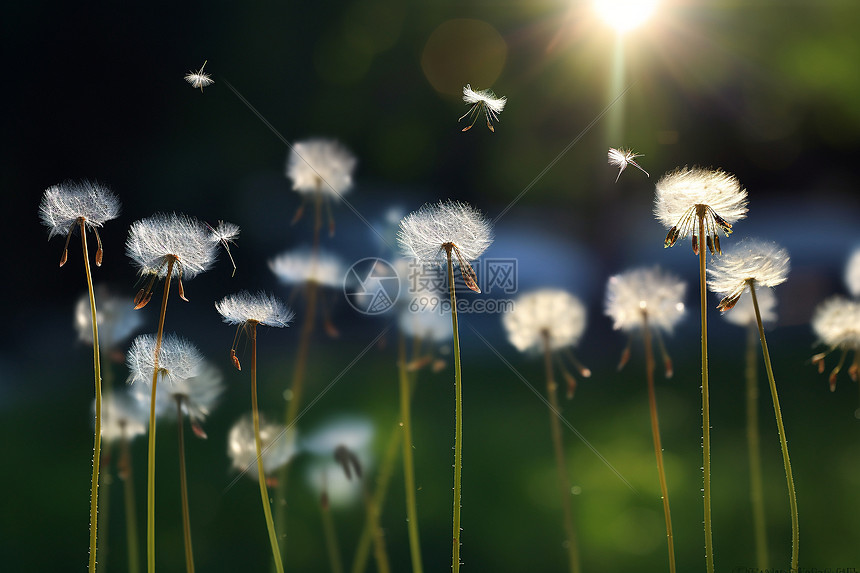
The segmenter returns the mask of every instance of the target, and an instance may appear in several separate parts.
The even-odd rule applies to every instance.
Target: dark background
[[[0,415],[5,463],[0,548],[7,571],[82,570],[87,556],[92,383],[90,350],[75,339],[71,309],[85,288],[79,251],[72,249],[67,267],[57,269],[62,240],[48,241],[36,213],[43,189],[68,179],[92,178],[110,186],[121,198],[124,213],[104,226],[105,262],[94,278],[131,297],[138,287],[123,246],[129,223],[157,212],[184,212],[212,222],[222,218],[241,225],[235,279],[225,262],[185,286],[191,302],[170,301],[167,328],[191,339],[226,372],[228,394],[207,423],[208,441],[187,444],[196,562],[201,571],[267,570],[269,555],[255,483],[244,479],[232,488],[225,443],[229,425],[247,409],[247,377],[230,370],[227,353],[233,334],[212,309],[214,300],[239,289],[265,289],[289,298],[265,265],[274,255],[310,241],[310,220],[289,226],[299,201],[283,174],[288,149],[225,85],[231,83],[289,142],[321,135],[340,139],[359,159],[350,203],[383,234],[389,209],[413,210],[426,201],[450,198],[468,201],[496,220],[496,241],[485,256],[517,259],[519,291],[550,285],[569,289],[585,300],[591,322],[576,354],[595,372],[565,407],[565,417],[635,486],[633,493],[570,432],[565,435],[581,551],[586,570],[659,570],[665,567],[665,533],[651,446],[641,352],[620,375],[614,367],[625,340],[601,313],[606,278],[629,267],[659,263],[688,280],[688,317],[668,344],[677,366],[674,379],[659,382],[658,395],[680,571],[702,567],[700,415],[696,264],[687,244],[663,251],[664,230],[651,215],[655,179],[682,164],[720,167],[737,175],[750,194],[750,212],[723,246],[749,235],[777,241],[792,254],[792,275],[778,290],[780,322],[769,334],[797,486],[801,529],[801,565],[812,567],[860,567],[858,387],[843,374],[833,395],[809,361],[815,340],[808,323],[816,304],[833,293],[844,293],[843,264],[860,241],[857,154],[860,137],[860,43],[854,34],[860,6],[852,0],[719,2],[663,1],[653,19],[624,38],[625,69],[620,84],[611,84],[616,37],[585,2],[416,2],[359,0],[339,2],[214,2],[176,6],[22,2],[5,7],[2,22],[3,79],[2,180],[8,234],[3,292],[8,318],[0,354]],[[544,406],[473,332],[474,328],[538,389],[543,387],[540,361],[515,354],[494,314],[463,316],[465,435],[463,562],[472,571],[564,570],[553,458]],[[718,569],[754,564],[743,411],[743,331],[726,323],[710,314],[714,533]],[[450,477],[453,411],[450,367],[438,375],[421,374],[413,413],[424,567],[434,572],[450,565]],[[363,415],[375,423],[377,461],[397,414],[393,329],[304,417],[300,431],[323,427],[334,414]],[[319,328],[311,352],[308,394],[315,397],[391,320],[357,314],[332,290],[333,312],[342,337],[330,341]],[[183,561],[173,425],[159,431],[158,561],[161,569],[178,570]],[[774,566],[788,567],[790,532],[782,464],[764,385],[761,412],[770,548]],[[316,497],[301,480],[294,480],[287,560],[288,570],[327,571]],[[275,415],[282,410],[299,334],[297,329],[263,333],[260,348],[262,408]],[[336,204],[337,234],[324,245],[347,261],[393,254],[348,208]],[[479,121],[467,134],[455,120],[466,110],[457,92],[467,83],[509,97],[494,134]],[[398,469],[382,520],[395,571],[409,567],[402,482]],[[121,488],[112,487],[106,568],[125,568]],[[360,502],[334,513],[347,564],[364,515]],[[634,147],[651,178],[630,167],[619,180],[605,158],[609,147]],[[135,442],[140,532],[144,532],[146,440]],[[200,94],[181,79],[204,62],[216,83]],[[590,129],[585,130],[623,88],[630,88]],[[144,332],[155,331],[155,308],[149,305]],[[612,120],[620,125],[620,140],[608,135]],[[124,365],[114,364],[116,380],[125,379]]]

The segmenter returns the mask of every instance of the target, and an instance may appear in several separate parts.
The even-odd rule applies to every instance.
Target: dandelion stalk
[[[136,511],[133,476],[130,448],[130,441],[125,434],[124,427],[121,439],[121,455],[119,475],[124,482],[124,489],[126,524],[128,563],[128,573],[139,573],[139,552]]]
[[[557,394],[557,384],[553,373],[552,354],[549,332],[544,332],[544,347],[545,369],[547,381],[547,394],[550,405],[549,413],[552,439],[557,468],[559,489],[561,500],[569,561],[570,573],[578,573],[581,569],[578,545],[573,522],[570,498],[571,488],[564,453],[561,429],[557,414],[560,410]]]
[[[455,288],[452,257],[453,244],[447,244],[442,246],[446,250],[448,281],[450,293],[453,337],[453,352],[455,376],[455,445],[454,478],[453,527],[453,544],[452,565],[454,573],[458,573],[460,564],[461,502],[462,460],[462,391],[461,362]]]
[[[674,543],[667,483],[662,451],[654,378],[655,363],[653,353],[647,312],[642,311],[642,329],[645,354],[650,416],[653,441],[660,485],[667,535],[669,566],[670,573],[674,573],[676,569],[675,562]]]
[[[748,329],[746,363],[746,397],[748,454],[750,470],[750,496],[753,512],[753,520],[757,563],[758,569],[765,569],[769,561],[767,543],[760,446],[758,411],[759,398],[756,353],[755,343],[758,336],[757,330],[751,323]]]
[[[272,549],[275,567],[278,573],[283,573],[283,566],[271,511],[263,464],[259,414],[257,400],[257,352],[256,321],[251,320],[246,322],[251,343],[251,377],[252,411],[255,439],[257,471],[263,509],[265,515],[268,533]]]
[[[329,564],[331,568],[331,573],[343,573],[343,569],[337,536],[332,517],[330,507],[328,503],[327,497],[324,493],[325,498],[321,500],[320,509]]]
[[[193,573],[195,569],[194,564],[190,520],[190,515],[188,499],[187,486],[183,421],[182,402],[183,398],[180,394],[176,396],[177,409],[179,464],[180,477],[181,499],[183,522],[184,545],[185,549],[186,569],[188,573]]]
[[[95,387],[95,429],[91,494],[91,508],[89,568],[90,573],[95,573],[96,568],[97,544],[98,499],[99,470],[101,451],[101,411],[102,405],[101,382],[101,376],[96,305],[88,254],[86,235],[86,220],[81,216],[78,220],[80,228],[85,271],[87,282],[91,311],[93,339],[93,352]],[[100,262],[100,249],[97,255],[97,263]]]
[[[791,567],[792,572],[798,570],[799,542],[799,525],[796,496],[788,449],[775,380],[765,336],[756,294],[754,280],[747,280],[756,314],[759,335],[775,413],[783,459],[789,496],[792,530],[792,544]]]
[[[400,394],[400,406],[402,433],[402,445],[406,499],[407,520],[412,568],[413,573],[423,573],[422,565],[416,501],[415,473],[413,455],[410,403],[411,399],[411,390],[406,361],[405,337],[401,334],[399,338],[399,358],[398,363]]]

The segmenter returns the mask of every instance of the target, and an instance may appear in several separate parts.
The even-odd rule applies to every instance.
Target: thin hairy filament
[[[322,522],[329,563],[332,573],[343,573],[343,567],[340,554],[339,545],[333,520],[330,509],[327,502],[320,505]]]
[[[178,440],[181,498],[186,567],[188,573],[194,573],[194,565],[191,532],[190,521],[190,514],[188,500],[186,470],[183,420],[182,405],[182,396],[176,396],[177,408]]]
[[[651,334],[646,312],[642,311],[643,325],[642,331],[646,363],[646,371],[651,427],[662,500],[667,533],[667,539],[669,566],[669,571],[673,573],[676,571],[675,561],[673,531],[672,526],[667,482],[663,458],[657,406],[654,377],[655,364],[651,339]]]
[[[751,324],[748,330],[746,360],[746,395],[748,452],[750,471],[750,498],[752,506],[757,565],[760,570],[764,570],[770,562],[768,553],[762,475],[758,413],[758,405],[759,401],[756,347],[758,333],[756,328]]]
[[[581,570],[577,539],[573,522],[571,504],[571,487],[568,475],[563,446],[561,429],[558,417],[560,410],[557,395],[557,386],[554,376],[552,361],[552,355],[548,334],[544,332],[544,347],[545,371],[547,382],[547,394],[550,405],[549,413],[552,439],[557,469],[559,490],[563,514],[563,519],[568,551],[570,573],[577,573]]]
[[[461,527],[461,492],[462,470],[462,388],[461,367],[456,300],[452,258],[452,245],[446,245],[445,249],[447,254],[448,278],[451,302],[453,339],[453,350],[455,377],[455,446],[454,479],[453,526],[453,544],[452,567],[454,573],[458,573],[460,565]]]
[[[257,323],[253,322],[247,323],[252,348],[251,361],[251,378],[252,412],[255,440],[257,470],[263,508],[264,512],[276,570],[280,573],[284,571],[271,511],[262,458],[262,448],[261,444],[259,414],[257,400],[257,344],[256,329]]]
[[[168,263],[167,272],[165,277],[162,303],[159,317],[154,356],[153,377],[151,383],[151,394],[148,449],[147,486],[147,569],[148,573],[155,573],[155,456],[156,422],[155,418],[156,406],[156,393],[159,370],[159,357],[161,348],[171,276],[176,258],[170,257]]]
[[[411,428],[410,400],[411,396],[410,380],[407,371],[405,341],[402,332],[399,337],[399,351],[398,368],[399,374],[403,461],[406,496],[407,521],[410,549],[410,553],[413,573],[423,573],[421,555],[417,511],[415,477]]]
[[[134,488],[133,475],[129,441],[123,427],[123,434],[121,440],[121,469],[120,476],[124,483],[127,544],[128,562],[128,573],[139,573],[139,553],[137,523]]]
[[[95,427],[90,512],[91,516],[90,531],[89,566],[90,573],[95,573],[96,569],[97,543],[98,499],[99,468],[101,452],[101,411],[102,407],[101,384],[101,377],[98,330],[96,306],[87,246],[85,220],[80,217],[79,222],[82,241],[82,247],[89,299],[91,308],[91,315],[93,339],[93,353],[95,388]]]
[[[792,474],[786,437],[781,412],[777,390],[767,345],[755,290],[754,281],[748,281],[755,310],[762,350],[771,393],[778,430],[784,465],[789,496],[792,530],[792,544],[791,571],[798,571],[799,543],[799,523],[795,488]]]
[[[707,573],[714,573],[714,560],[711,517],[710,446],[710,430],[708,380],[707,331],[706,282],[706,249],[704,245],[704,217],[706,209],[704,205],[697,205],[698,227],[700,290],[701,338],[702,373],[703,451],[703,476],[704,522]]]

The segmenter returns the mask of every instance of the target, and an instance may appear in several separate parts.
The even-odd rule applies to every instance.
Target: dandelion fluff
[[[840,296],[835,296],[826,300],[816,308],[811,322],[812,328],[821,343],[831,348],[839,348],[845,350],[860,350],[860,301],[851,300]]]
[[[476,209],[465,203],[450,200],[433,204],[426,204],[416,211],[409,214],[401,220],[397,239],[405,256],[413,257],[424,263],[443,263],[445,258],[442,246],[450,243],[455,245],[466,262],[474,261],[489,247],[493,240],[491,223]]]
[[[301,285],[311,282],[328,287],[341,287],[347,270],[340,258],[321,249],[314,253],[310,248],[302,247],[284,253],[269,261],[269,268],[284,284],[293,285]]]
[[[272,295],[261,291],[253,295],[247,291],[243,291],[236,294],[228,296],[216,303],[216,309],[222,316],[224,323],[236,325],[250,322],[254,322],[273,327],[286,327],[293,318],[294,314],[285,304]]]
[[[850,257],[845,269],[845,279],[846,285],[850,294],[855,297],[860,297],[860,248],[856,248]]]
[[[120,201],[107,187],[87,180],[79,182],[70,181],[49,187],[44,193],[39,208],[40,219],[49,229],[49,238],[58,235],[66,235],[72,230],[79,219],[83,218],[86,226],[93,228],[102,226],[104,222],[116,218],[120,212]]]
[[[338,199],[350,190],[353,182],[352,174],[356,164],[356,159],[353,154],[337,141],[325,139],[310,139],[293,144],[289,156],[286,169],[286,175],[292,182],[294,190],[302,195],[319,192],[330,198]]]
[[[583,334],[586,324],[586,314],[584,306],[577,297],[563,290],[553,289],[544,289],[521,295],[514,301],[514,309],[503,316],[503,322],[510,343],[521,352],[540,352],[544,350],[545,336],[552,351],[576,345]]]
[[[174,334],[167,334],[163,338],[158,361],[159,373],[169,381],[192,378],[199,375],[203,362],[203,358],[198,349],[189,341]],[[127,354],[127,364],[129,371],[128,383],[142,382],[149,386],[152,381],[155,365],[155,353],[156,339],[154,335],[146,334],[135,338]]]
[[[151,217],[133,222],[126,243],[126,253],[138,267],[140,274],[156,274],[163,279],[167,274],[167,262],[170,257],[174,258],[179,267],[181,279],[189,279],[207,270],[213,263],[217,255],[217,241],[212,241],[210,233],[205,225],[196,219],[180,214],[157,214]]]
[[[297,452],[296,446],[295,432],[286,430],[284,425],[267,422],[261,415],[260,426],[260,434],[264,474],[270,475],[288,463]],[[258,479],[258,473],[254,429],[252,417],[250,412],[238,420],[231,428],[228,437],[228,454],[233,468],[244,472],[253,479]]]
[[[613,321],[613,328],[627,332],[641,328],[643,323],[643,311],[647,313],[648,325],[670,334],[685,312],[684,299],[686,284],[670,273],[664,271],[658,267],[635,269],[610,277],[607,286],[605,305],[605,312]]]

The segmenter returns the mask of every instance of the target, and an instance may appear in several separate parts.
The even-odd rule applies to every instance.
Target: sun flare
[[[624,33],[642,24],[652,15],[656,8],[659,0],[594,0],[593,5],[599,17],[619,33]]]

